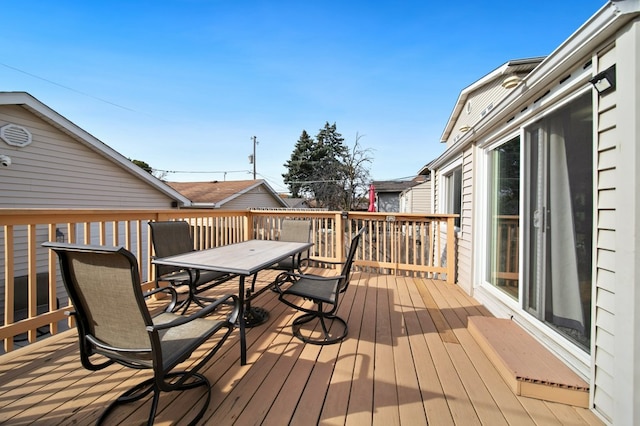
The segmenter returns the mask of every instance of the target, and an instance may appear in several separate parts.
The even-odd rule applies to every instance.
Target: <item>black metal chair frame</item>
[[[156,288],[160,288],[159,281],[169,282],[173,287],[187,286],[188,290],[187,297],[176,306],[176,310],[181,310],[185,314],[192,301],[201,307],[205,307],[209,303],[215,302],[216,299],[200,295],[204,292],[237,276],[233,274],[225,274],[213,271],[190,269],[183,269],[165,265],[155,265],[156,273]],[[191,234],[191,226],[185,221],[157,221],[149,223],[152,241],[156,257],[165,257],[180,254],[194,250],[193,240]],[[174,232],[170,239],[176,247],[162,247],[162,240],[166,238],[162,232]]]
[[[209,405],[211,394],[211,386],[207,378],[198,372],[216,353],[233,331],[240,311],[239,299],[234,295],[227,295],[190,316],[183,316],[172,313],[177,303],[177,293],[173,287],[158,288],[143,294],[136,257],[122,247],[93,246],[51,242],[43,244],[57,253],[64,283],[75,310],[67,313],[75,318],[79,337],[80,357],[83,367],[91,371],[101,370],[115,363],[135,369],[152,369],[154,375],[126,391],[110,404],[99,418],[97,424],[101,424],[112,411],[119,405],[139,400],[153,392],[147,425],[153,424],[161,392],[169,392],[203,387],[206,391],[206,398],[202,407],[190,424],[194,424],[202,417]],[[133,298],[138,308],[137,312],[122,312],[122,316],[129,315],[136,320],[128,329],[132,334],[130,347],[118,347],[103,338],[109,325],[102,310],[96,304],[117,303],[122,293],[114,294],[114,300],[97,300],[95,305],[91,303],[90,289],[96,289],[100,286],[102,295],[114,287]],[[195,350],[218,332],[224,333],[214,347],[187,371],[172,371],[176,366],[188,359]],[[160,292],[170,293],[171,299],[165,310],[152,317],[148,309],[145,298]],[[222,304],[233,305],[229,314],[222,320],[205,319]],[[125,283],[126,268],[128,268],[130,280]],[[121,333],[115,333],[123,339],[129,338]],[[145,323],[143,329],[133,325]],[[103,360],[94,360],[96,355]],[[113,281],[120,279],[120,284]]]
[[[334,276],[325,276],[287,272],[281,273],[275,281],[280,282],[292,282],[285,290],[277,283],[274,287],[279,293],[279,300],[284,303],[304,313],[294,319],[292,326],[293,334],[303,342],[320,345],[334,344],[341,341],[348,335],[348,327],[345,320],[336,315],[340,302],[340,295],[346,292],[350,281],[352,265],[359,243],[366,228],[362,227],[352,238],[345,263],[331,262],[323,262],[329,264],[334,263],[343,265],[340,275]],[[302,334],[302,326],[314,320],[318,320],[322,333],[322,338],[307,337]],[[331,328],[337,324],[342,328],[342,332],[331,336]],[[303,304],[306,299],[314,303],[315,309],[306,308]],[[331,306],[327,311],[326,305]]]

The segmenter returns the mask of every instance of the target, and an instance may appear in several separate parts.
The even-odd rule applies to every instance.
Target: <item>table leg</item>
[[[244,289],[245,283],[245,276],[240,274],[239,281],[239,294],[240,310],[241,310],[238,321],[239,323],[240,340],[241,360],[241,365],[246,365],[246,347],[245,324],[245,311],[244,295],[245,291]]]

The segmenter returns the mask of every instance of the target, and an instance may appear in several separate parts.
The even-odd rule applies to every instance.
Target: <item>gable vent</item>
[[[13,124],[8,124],[0,127],[0,138],[9,145],[20,147],[24,147],[28,145],[32,142],[32,136],[30,132],[24,127]]]

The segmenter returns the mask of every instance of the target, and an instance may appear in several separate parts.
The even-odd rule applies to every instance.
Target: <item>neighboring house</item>
[[[401,192],[399,196],[400,208],[400,213],[421,213],[430,214],[433,212],[432,203],[432,185],[430,177],[428,176],[420,176],[422,179],[417,180],[419,183]]]
[[[445,153],[424,167],[432,172],[435,212],[461,214],[458,250],[458,284],[499,317],[510,318],[520,324],[589,383],[590,407],[607,423],[619,425],[640,424],[640,237],[640,84],[640,2],[636,0],[610,1],[545,59],[511,61],[463,91],[444,131]]]
[[[77,208],[138,209],[164,209],[191,204],[188,199],[147,172],[96,138],[27,93],[21,92],[0,92],[0,163],[0,208],[36,208],[59,209]],[[26,255],[27,245],[27,227],[15,227],[15,254],[14,275],[17,283],[25,282],[27,271]],[[0,246],[0,311],[4,311],[5,265],[4,246]],[[38,247],[37,270],[48,271],[46,250]],[[49,239],[47,226],[36,226],[37,242],[44,242]],[[65,224],[61,224],[58,230],[58,239],[69,241]],[[46,286],[47,277],[39,275],[38,282]],[[64,290],[61,283],[57,293],[64,299]],[[0,227],[0,240],[5,240],[4,227]],[[77,231],[78,237],[82,237],[83,229],[79,226]],[[21,294],[24,286],[18,286],[15,294]]]
[[[381,212],[400,212],[400,196],[405,190],[418,184],[414,179],[410,181],[373,181],[372,184],[374,185],[376,196],[376,211]]]
[[[282,208],[287,207],[287,203],[276,193],[266,181],[260,179],[258,180],[195,182],[167,182],[171,187],[186,197],[191,200],[191,207],[198,208],[212,208],[230,210],[242,210],[254,208]]]
[[[292,197],[285,195],[280,194],[280,196],[287,205],[288,209],[309,209],[309,202],[307,199],[298,197]]]

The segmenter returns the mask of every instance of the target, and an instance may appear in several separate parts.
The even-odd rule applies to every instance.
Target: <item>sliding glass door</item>
[[[525,136],[525,190],[526,194],[525,271],[524,308],[540,319],[588,351],[590,340],[592,265],[593,206],[593,150],[591,94],[586,94],[526,129]]]

